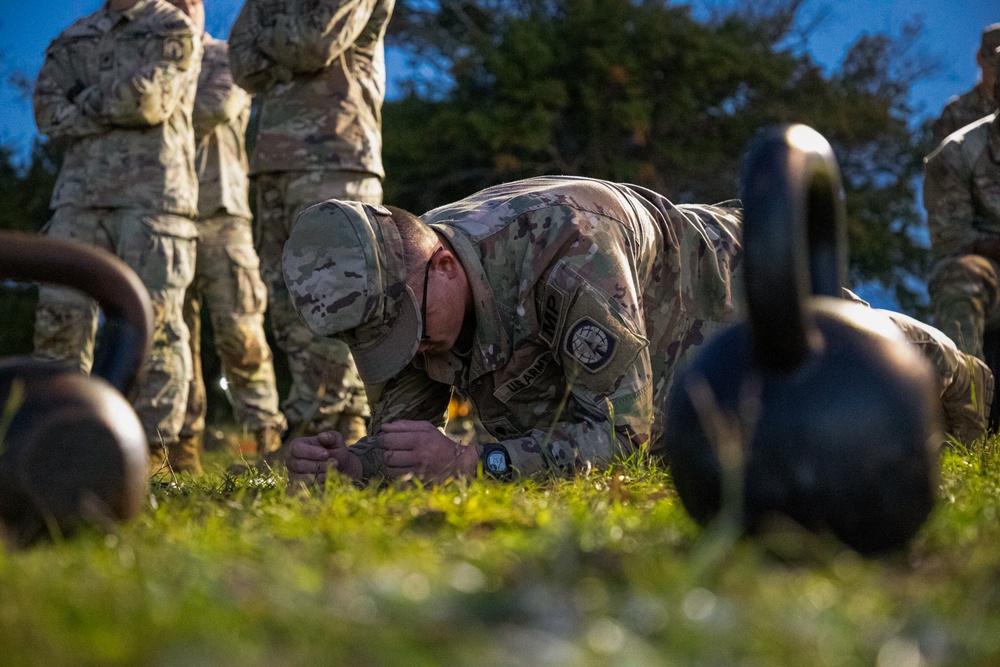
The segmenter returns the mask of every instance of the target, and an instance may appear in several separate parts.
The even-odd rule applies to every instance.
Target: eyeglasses
[[[437,253],[443,250],[443,246],[439,246],[432,254],[427,263],[425,269],[423,292],[423,296],[420,309],[421,325],[421,330],[420,341],[424,342],[428,340],[427,327],[426,310],[429,275],[429,271],[433,260]]]

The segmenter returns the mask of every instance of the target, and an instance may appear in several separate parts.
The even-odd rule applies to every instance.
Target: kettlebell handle
[[[96,300],[105,314],[104,334],[93,368],[93,374],[103,378],[123,393],[127,393],[151,348],[153,325],[152,308],[148,292],[135,272],[117,257],[106,251],[77,241],[56,239],[20,232],[2,231],[0,235],[0,277],[20,281],[36,281],[56,284],[80,290]]]
[[[810,354],[810,337],[816,328],[806,306],[810,294],[839,297],[846,273],[846,234],[844,197],[840,173],[831,146],[822,135],[805,125],[791,125],[766,129],[751,145],[746,156],[741,181],[741,198],[744,204],[744,224],[743,233],[747,306],[752,351],[755,361],[762,370],[781,372],[792,370]]]

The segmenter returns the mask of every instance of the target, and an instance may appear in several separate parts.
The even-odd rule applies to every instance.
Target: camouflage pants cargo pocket
[[[983,359],[983,337],[985,330],[1000,328],[1000,287],[998,283],[1000,268],[997,263],[978,255],[963,256],[943,259],[934,266],[928,283],[934,325],[952,339],[961,351]]]
[[[154,311],[154,339],[150,357],[143,369],[132,398],[151,445],[176,439],[183,416],[191,367],[187,328],[183,321],[182,306],[184,293],[194,274],[196,231],[192,220],[172,215],[157,215],[133,209],[78,209],[64,206],[55,212],[48,231],[53,238],[72,238],[107,250],[117,255],[136,272],[149,292]],[[91,366],[97,307],[83,295],[63,290],[45,288],[40,294],[35,341],[39,356],[61,358],[86,370]]]
[[[227,384],[227,391],[238,423],[250,432],[271,427],[278,432],[284,431],[284,419],[278,410],[278,398],[271,352],[264,333],[263,318],[267,292],[259,274],[259,261],[253,248],[250,220],[236,216],[223,215],[199,221],[199,240],[196,278],[187,296],[186,315],[190,325],[200,328],[200,310],[203,305],[210,313],[215,346]],[[198,359],[194,359],[195,374],[192,380],[185,423],[185,433],[203,432],[206,409],[205,387]],[[200,342],[192,339],[192,355],[200,354]]]
[[[184,295],[194,276],[196,253],[196,228],[191,220],[167,215],[141,215],[124,219],[118,230],[119,255],[135,269],[149,291],[154,313],[154,338],[150,358],[144,370],[144,376],[135,393],[133,402],[153,447],[177,442],[183,421],[192,369],[188,329],[183,316]]]
[[[39,358],[58,361],[86,372],[90,371],[93,361],[94,341],[98,323],[98,310],[95,302],[80,291],[42,284],[39,290],[34,336],[34,355]],[[114,253],[114,247],[102,228],[103,212],[67,207],[62,207],[55,210],[53,217],[44,228],[45,234],[51,238],[79,241]]]

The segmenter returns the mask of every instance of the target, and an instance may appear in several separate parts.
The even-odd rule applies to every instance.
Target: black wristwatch
[[[496,443],[492,443],[484,446],[481,456],[481,460],[484,473],[496,479],[505,481],[512,479],[513,475],[510,458],[507,449],[502,445]]]

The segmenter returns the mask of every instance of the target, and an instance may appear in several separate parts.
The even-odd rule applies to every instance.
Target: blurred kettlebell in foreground
[[[138,513],[145,494],[148,445],[140,420],[122,393],[128,390],[149,352],[152,336],[152,312],[148,292],[131,269],[111,253],[80,243],[6,231],[0,234],[0,278],[53,283],[79,289],[97,300],[106,317],[91,377],[57,363],[22,357],[0,360],[0,524],[11,540],[23,546],[48,533],[66,534],[85,521],[127,520]]]
[[[744,261],[748,322],[727,329],[711,340],[676,381],[667,405],[666,446],[675,486],[686,509],[700,524],[710,522],[721,510],[739,511],[744,531],[757,533],[775,516],[787,516],[810,530],[829,531],[860,553],[873,554],[902,548],[925,521],[934,503],[937,478],[938,411],[931,368],[886,316],[839,298],[846,259],[843,195],[839,172],[831,147],[821,135],[802,124],[768,130],[753,143],[745,159],[741,185],[744,207]]]

